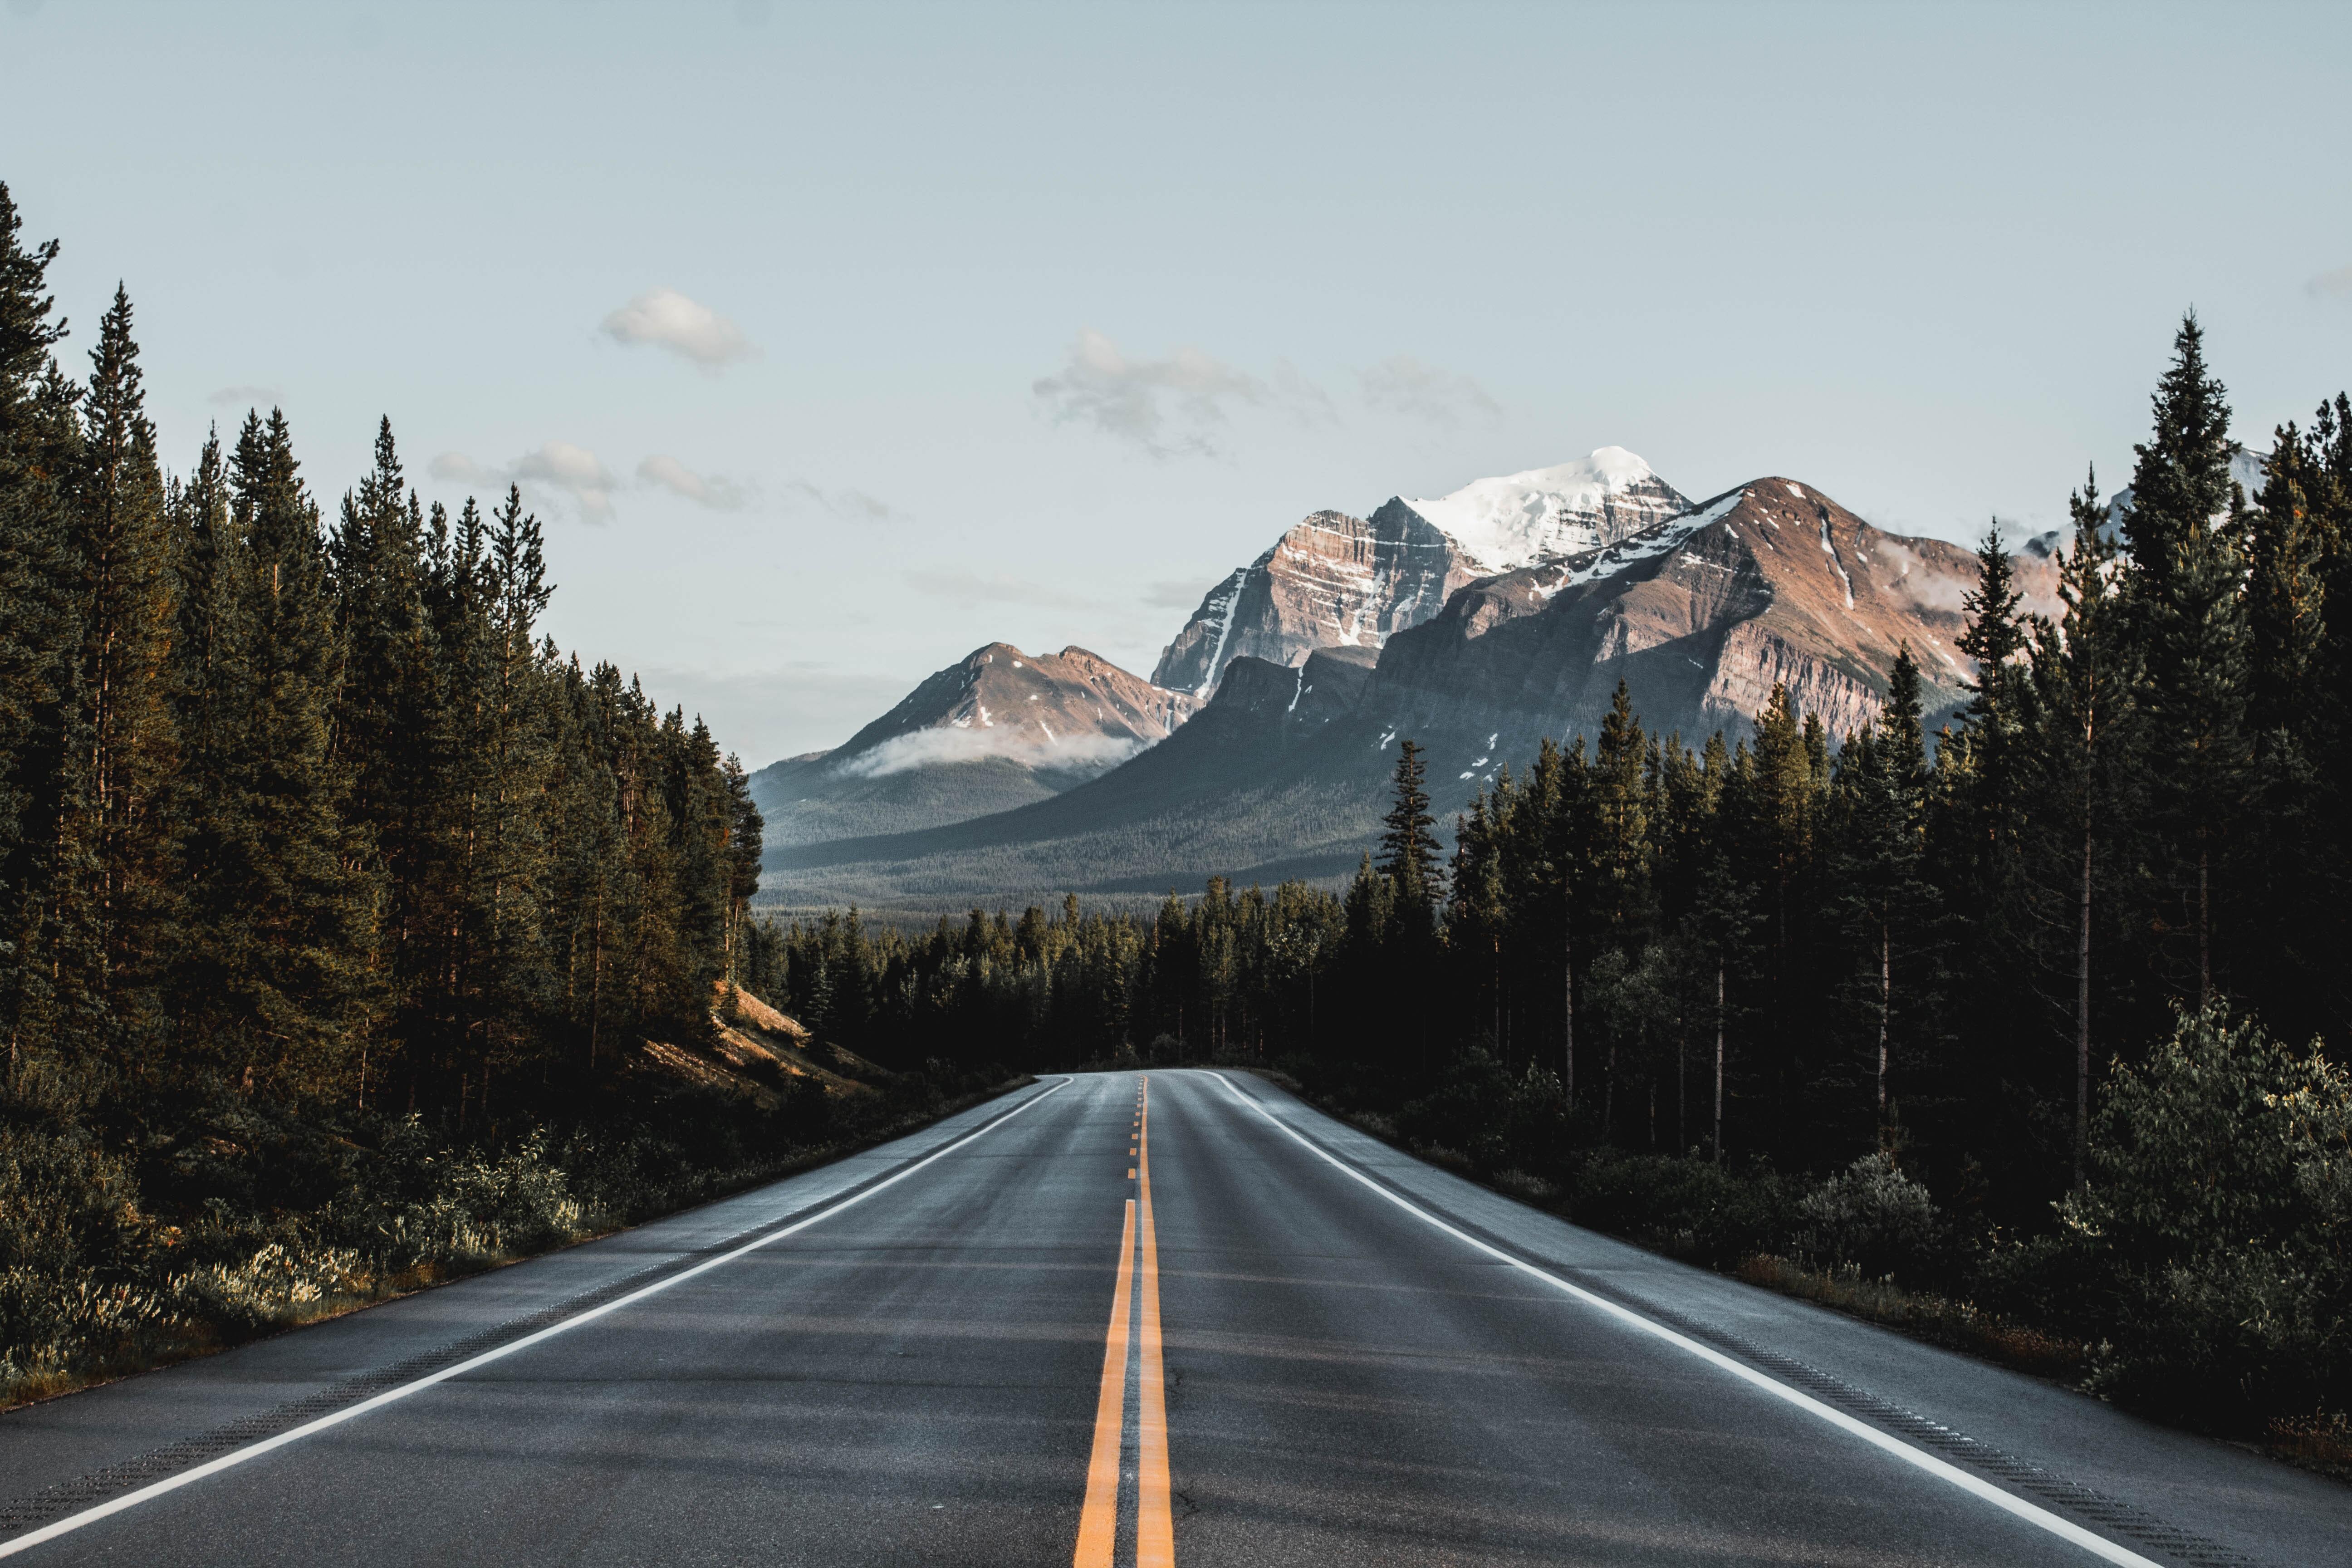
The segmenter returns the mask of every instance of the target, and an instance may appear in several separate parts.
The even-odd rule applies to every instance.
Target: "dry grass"
[[[2344,1414],[2315,1411],[2308,1415],[2273,1420],[2267,1432],[2268,1447],[2275,1457],[2346,1480],[2352,1480],[2352,1420]]]
[[[1868,1279],[1856,1270],[1818,1271],[1777,1256],[1756,1256],[1744,1260],[1734,1272],[1744,1281],[1818,1304],[2027,1373],[2072,1384],[2087,1371],[2090,1347],[2000,1318],[1969,1303],[1930,1293],[1909,1291],[1890,1279]]]

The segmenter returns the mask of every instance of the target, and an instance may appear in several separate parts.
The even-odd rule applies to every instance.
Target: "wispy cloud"
[[[753,498],[752,486],[720,474],[700,475],[687,468],[678,458],[666,455],[654,455],[642,459],[635,472],[639,484],[659,488],[709,510],[728,511],[742,510]]]
[[[880,777],[924,767],[1000,756],[1043,766],[1109,768],[1144,749],[1140,739],[1092,732],[1064,736],[1033,732],[1028,723],[1018,721],[987,729],[929,728],[901,734],[832,765],[840,773],[850,776]]]
[[[2315,276],[2306,284],[2306,292],[2315,298],[2352,299],[2352,264]]]
[[[728,363],[751,357],[756,352],[735,322],[673,289],[658,288],[641,294],[606,315],[601,326],[606,336],[622,344],[648,344],[670,350],[712,374]]]
[[[599,524],[614,521],[613,495],[621,484],[590,452],[569,442],[551,441],[499,468],[485,465],[462,453],[447,452],[435,457],[428,468],[432,477],[442,481],[494,487],[515,483],[569,499],[582,521]]]
[[[1058,373],[1033,382],[1033,395],[1055,424],[1082,424],[1134,445],[1155,458],[1213,453],[1211,432],[1227,424],[1230,406],[1276,405],[1309,419],[1329,416],[1329,400],[1286,363],[1278,363],[1271,384],[1188,345],[1164,360],[1129,358],[1106,335],[1089,327],[1080,331]]]
[[[1465,418],[1497,419],[1503,412],[1500,406],[1472,377],[1432,365],[1410,354],[1396,354],[1359,374],[1362,395],[1369,406],[1406,416],[1445,428],[1456,427]]]
[[[434,457],[427,469],[434,479],[446,482],[484,486],[502,485],[508,482],[507,472],[478,462],[464,453],[446,452]]]
[[[984,574],[965,565],[950,564],[947,566],[910,570],[902,574],[903,580],[919,593],[964,603],[1015,604],[1069,610],[1099,610],[1099,599],[1046,584],[1014,578],[1002,574]]]
[[[254,408],[277,405],[282,399],[277,388],[255,385],[232,385],[216,390],[208,395],[207,401],[215,406]]]
[[[848,488],[828,491],[809,481],[795,479],[783,487],[788,495],[847,521],[878,521],[905,518],[906,513],[863,490]]]

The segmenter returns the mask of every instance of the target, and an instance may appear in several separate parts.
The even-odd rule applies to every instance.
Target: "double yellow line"
[[[1118,1527],[1121,1452],[1125,1426],[1125,1394],[1131,1347],[1139,1351],[1139,1450],[1137,1526],[1137,1568],[1174,1568],[1156,1245],[1149,1170],[1148,1078],[1139,1080],[1130,1175],[1139,1181],[1138,1196],[1128,1201],[1101,1380],[1085,1503],[1074,1558],[1074,1568],[1110,1568]]]

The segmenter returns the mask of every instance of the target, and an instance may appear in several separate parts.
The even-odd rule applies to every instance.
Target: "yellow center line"
[[[1074,1560],[1074,1568],[1109,1568],[1117,1532],[1120,1456],[1125,1414],[1124,1405],[1137,1218],[1137,1203],[1131,1198],[1127,1203],[1116,1285],[1108,1333],[1086,1495]]]
[[[1148,1146],[1148,1077],[1144,1082],[1145,1106],[1139,1121],[1140,1299],[1139,1455],[1137,1568],[1174,1568],[1161,1346],[1156,1239],[1151,1202]]]

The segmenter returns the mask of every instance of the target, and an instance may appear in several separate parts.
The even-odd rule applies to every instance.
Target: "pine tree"
[[[2252,642],[2242,588],[2246,564],[2235,543],[2243,518],[2231,519],[2235,489],[2228,475],[2231,450],[2224,388],[2204,370],[2200,329],[2192,312],[2176,338],[2176,357],[2157,395],[2154,438],[2137,448],[2133,508],[2125,526],[2132,554],[2131,591],[2137,635],[2146,651],[2162,866],[2170,896],[2157,918],[2190,938],[2192,983],[2201,1006],[2216,986],[2216,929],[2232,891],[2231,808],[2250,762],[2246,731]]]
[[[108,1052],[121,1071],[139,1071],[155,1048],[157,963],[166,921],[163,821],[156,805],[175,763],[168,661],[176,616],[173,552],[152,427],[145,416],[130,300],[119,286],[90,357],[93,370],[81,406],[84,438],[69,505],[79,637],[74,753],[67,760],[72,809],[58,836],[63,875],[54,892],[51,959],[61,986],[72,989],[95,1032],[86,1046]]]
[[[50,1043],[48,967],[41,962],[60,810],[59,788],[67,752],[68,700],[76,676],[69,652],[79,642],[67,502],[80,434],[74,409],[79,393],[54,363],[49,351],[67,334],[64,320],[49,321],[55,301],[47,294],[47,270],[59,252],[57,240],[28,246],[21,240],[22,221],[5,185],[0,184],[0,1031],[6,1037],[9,1086],[17,1086],[20,1059]]]
[[[1424,784],[1424,766],[1421,748],[1410,740],[1403,742],[1393,776],[1393,802],[1384,818],[1377,868],[1394,884],[1398,916],[1410,925],[1424,930],[1433,917],[1441,893],[1440,854]]]
[[[235,647],[215,658],[224,694],[216,794],[181,840],[185,931],[175,983],[180,1047],[191,1061],[208,1062],[241,1091],[301,1096],[343,1093],[367,1018],[381,1009],[380,981],[367,967],[382,892],[360,837],[345,827],[331,734],[340,658],[327,554],[316,508],[304,490],[284,416],[274,411],[268,424],[249,414],[229,463],[235,550],[227,558],[236,611],[226,631]]]
[[[2116,554],[2093,470],[2070,500],[2074,542],[2060,563],[2061,622],[2036,624],[2028,668],[2032,689],[2032,731],[2024,744],[2032,762],[2027,792],[2038,806],[2030,816],[2029,936],[2057,951],[2044,968],[2064,976],[2063,1009],[2071,1047],[2074,1180],[2084,1180],[2097,1013],[2094,985],[2095,938],[2116,923],[2111,906],[2120,866],[2131,862],[2126,836],[2141,784],[2134,759],[2141,728],[2139,653],[2114,585]]]
[[[1906,643],[1898,652],[1876,729],[1852,738],[1841,752],[1839,775],[1841,816],[1835,879],[1850,945],[1859,958],[1874,1038],[1874,1100],[1881,1147],[1889,1147],[1895,1128],[1892,1091],[1899,1006],[1907,1019],[1933,1011],[1925,984],[1909,973],[1929,946],[1937,893],[1925,875],[1927,780],[1919,669]],[[1898,1001],[1898,965],[1906,983]]]

